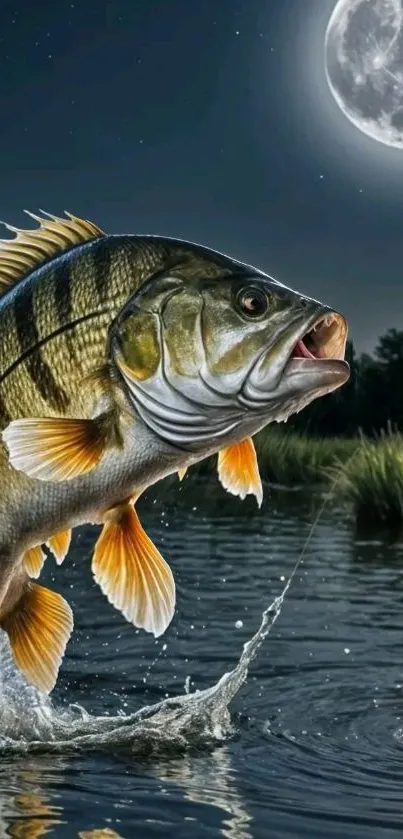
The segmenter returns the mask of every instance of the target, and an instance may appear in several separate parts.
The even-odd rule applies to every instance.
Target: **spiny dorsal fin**
[[[16,234],[13,239],[0,239],[0,295],[17,282],[28,273],[71,247],[106,234],[94,224],[89,221],[78,218],[65,210],[66,219],[57,217],[40,210],[45,218],[26,211],[29,216],[39,223],[39,227],[32,230],[22,230],[3,222],[6,229]]]

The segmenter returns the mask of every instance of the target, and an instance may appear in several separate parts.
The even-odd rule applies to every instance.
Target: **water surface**
[[[250,668],[249,677],[231,704],[231,719],[220,718],[220,731],[209,730],[204,716],[194,714],[194,692],[210,688],[237,664],[244,645],[258,628],[264,609],[280,594],[305,543],[322,498],[318,495],[266,488],[264,507],[258,512],[252,499],[242,503],[224,494],[215,479],[199,482],[188,478],[181,486],[172,478],[159,494],[154,490],[138,504],[144,526],[172,565],[177,583],[178,612],[166,634],[158,640],[128,625],[105,599],[90,577],[90,555],[97,528],[80,529],[74,536],[73,547],[61,570],[49,559],[42,580],[58,589],[73,606],[76,626],[50,707],[44,703],[38,718],[34,691],[26,690],[3,658],[0,785],[0,837],[74,837],[91,828],[109,827],[126,839],[228,837],[232,839],[310,837],[385,839],[402,835],[403,823],[403,669],[403,546],[357,536],[351,518],[333,501],[320,518],[278,618]],[[125,718],[168,697],[181,697],[189,691],[192,704],[181,738],[170,737],[172,715],[153,718],[150,745],[161,739],[161,748],[138,750],[139,737],[128,738]],[[73,753],[63,745],[74,729],[98,733]],[[108,735],[109,722],[115,733],[117,716],[122,715],[122,737]],[[97,719],[84,718],[76,703]],[[42,744],[37,754],[31,741]],[[181,705],[181,725],[186,712]]]

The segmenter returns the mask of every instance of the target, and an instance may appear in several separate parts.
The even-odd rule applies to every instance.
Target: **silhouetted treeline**
[[[294,427],[313,435],[328,436],[338,435],[347,436],[356,435],[360,430],[367,435],[372,435],[389,426],[403,431],[403,331],[391,329],[380,338],[372,356],[367,354],[356,355],[352,341],[347,344],[346,358],[351,368],[351,377],[348,383],[333,394],[317,400],[288,422]]]

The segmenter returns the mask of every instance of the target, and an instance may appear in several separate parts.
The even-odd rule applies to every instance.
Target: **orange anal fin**
[[[185,468],[178,470],[178,476],[180,481],[182,481],[186,475],[188,470],[188,467],[185,467]]]
[[[1,626],[8,634],[14,660],[29,682],[41,690],[48,693],[52,690],[56,682],[60,665],[73,627],[73,616],[69,605],[60,595],[38,584],[29,582],[23,594],[12,611],[3,619]]]
[[[104,453],[107,443],[108,433],[106,416],[92,420],[63,418],[30,418],[12,421],[3,432],[2,437],[8,449],[10,463],[16,469],[33,478],[46,481],[61,481],[71,479],[86,473],[95,467]]]
[[[260,508],[263,498],[263,489],[259,471],[255,448],[253,441],[249,436],[242,441],[220,451],[218,455],[218,471],[219,479],[223,487],[232,494],[238,496],[243,500],[249,494],[255,495]]]
[[[40,546],[36,546],[26,551],[23,557],[23,563],[25,569],[30,578],[39,578],[46,557]]]
[[[71,529],[66,529],[57,533],[48,540],[47,545],[52,552],[58,565],[61,565],[68,552],[71,540]]]
[[[92,569],[94,577],[111,604],[121,611],[125,618],[136,626],[152,633],[157,637],[163,634],[171,621],[175,610],[175,584],[170,568],[143,529],[137,514],[131,503],[128,502],[110,511],[104,517],[105,524],[96,545],[92,561]]]

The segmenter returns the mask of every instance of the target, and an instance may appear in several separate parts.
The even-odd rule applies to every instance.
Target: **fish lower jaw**
[[[292,356],[285,365],[283,376],[297,376],[306,375],[312,378],[315,376],[319,379],[324,376],[327,381],[331,379],[343,378],[345,381],[349,378],[350,372],[350,368],[348,362],[343,359],[333,358],[296,357]]]

